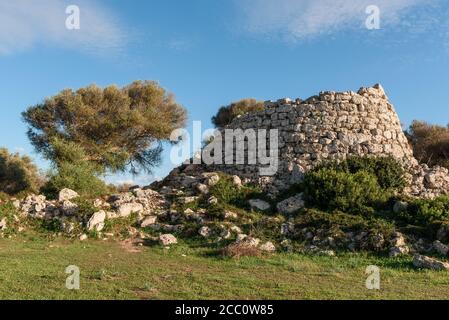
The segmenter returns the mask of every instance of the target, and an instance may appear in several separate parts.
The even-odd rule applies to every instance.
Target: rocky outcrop
[[[134,188],[129,192],[113,195],[106,200],[100,199],[93,200],[93,206],[99,210],[86,218],[84,214],[79,214],[80,208],[76,201],[79,196],[75,191],[68,189],[63,189],[59,194],[58,200],[47,200],[44,195],[29,195],[25,199],[13,201],[13,204],[21,217],[25,217],[47,220],[52,220],[59,221],[65,232],[69,234],[75,230],[74,223],[79,223],[85,227],[87,231],[102,231],[105,225],[105,221],[110,219],[123,218],[129,217],[132,214],[137,214],[138,218],[142,227],[147,227],[156,223],[158,215],[164,213],[167,208],[168,203],[165,198],[157,192],[149,189]],[[69,219],[74,220],[69,223]]]
[[[280,213],[287,214],[291,214],[298,211],[304,207],[305,203],[303,199],[303,194],[298,194],[285,200],[277,204],[277,209]]]
[[[416,256],[415,254],[413,261],[413,265],[417,268],[425,269],[429,269],[438,271],[447,270],[449,269],[449,263],[438,260],[437,259],[417,254]]]
[[[160,243],[164,246],[168,246],[170,245],[177,244],[177,240],[176,237],[171,234],[164,234],[159,237],[159,239]]]

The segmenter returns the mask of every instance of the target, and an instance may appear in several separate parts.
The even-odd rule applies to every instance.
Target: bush
[[[408,223],[416,225],[427,225],[436,221],[445,220],[449,219],[449,196],[443,196],[433,199],[416,199],[410,202],[406,210],[403,211],[398,214],[398,218],[403,220]]]
[[[331,210],[338,209],[347,212],[359,212],[386,200],[386,194],[380,186],[375,175],[363,170],[355,173],[350,173],[330,168],[323,167],[313,171],[306,175],[304,181],[304,193],[306,202],[310,205],[315,206],[324,210]]]
[[[295,220],[295,229],[309,228],[313,230],[320,229],[333,231],[350,232],[363,232],[361,231],[376,233],[381,233],[386,236],[392,234],[394,231],[394,224],[380,218],[372,217],[365,217],[348,214],[338,211],[336,211],[331,214],[314,209],[305,209]]]
[[[413,148],[414,155],[418,160],[431,166],[440,165],[449,168],[449,127],[444,127],[436,125],[431,125],[425,122],[419,121],[414,121],[410,127],[406,134]]]
[[[231,205],[239,207],[247,207],[246,199],[247,201],[250,197],[260,193],[260,191],[257,187],[245,185],[239,188],[234,185],[232,177],[225,175],[221,175],[220,179],[217,184],[211,187],[210,190],[211,195],[215,196],[220,202]]]
[[[333,238],[337,247],[342,248],[347,248],[348,241],[347,232],[357,233],[366,232],[367,234],[366,244],[358,249],[379,250],[385,249],[388,245],[388,240],[396,230],[394,224],[386,220],[375,217],[367,217],[343,213],[339,211],[335,211],[331,214],[314,209],[305,209],[294,221],[295,230],[301,230],[305,228],[314,234],[319,234],[320,239],[324,239],[329,236]],[[304,240],[304,234],[296,233],[295,239],[300,240]],[[378,234],[383,236],[386,241],[383,243],[379,243]]]
[[[363,170],[375,176],[381,188],[388,191],[400,191],[405,187],[406,183],[404,177],[404,170],[402,166],[398,161],[391,157],[363,157],[353,156],[341,162],[330,162],[320,167],[331,168],[343,172],[354,174]]]
[[[13,154],[9,153],[7,149],[3,148],[0,148],[0,192],[3,192],[9,195],[15,195],[21,192],[27,191],[32,192],[36,192],[42,184],[43,179],[39,174],[37,167],[33,164],[31,159],[26,156],[21,156],[17,153]]]
[[[3,230],[0,231],[0,233],[4,236],[8,236],[17,233],[20,226],[20,222],[16,219],[13,217],[17,217],[18,213],[16,209],[11,202],[7,202],[9,203],[0,204],[0,221],[5,218],[7,223],[7,228]]]
[[[212,119],[212,123],[218,128],[222,128],[231,123],[233,119],[234,119],[238,116],[244,115],[245,113],[259,111],[264,109],[264,103],[260,101],[253,99],[242,99],[242,100],[229,104],[231,105],[221,107],[217,113]]]
[[[55,198],[60,190],[65,188],[69,188],[79,193],[82,197],[89,198],[93,198],[108,193],[108,187],[99,177],[103,172],[101,167],[92,162],[84,161],[86,155],[81,147],[74,143],[67,143],[60,140],[56,139],[53,141],[54,147],[54,152],[57,154],[58,162],[56,162],[55,167],[49,174],[49,179],[43,187],[42,192],[50,198]]]
[[[80,196],[87,198],[94,198],[109,193],[109,187],[104,183],[104,181],[97,177],[93,171],[89,163],[78,164],[68,163],[62,163],[57,171],[50,172],[50,177],[46,184],[43,187],[41,191],[49,198],[56,198],[60,190],[67,188],[71,189],[80,194]]]

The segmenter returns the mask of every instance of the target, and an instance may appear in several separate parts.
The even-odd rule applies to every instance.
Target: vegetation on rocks
[[[209,171],[204,165],[182,165],[162,181],[146,187],[128,186],[111,188],[101,179],[108,172],[149,170],[159,162],[161,142],[167,139],[171,130],[184,124],[185,110],[163,89],[151,82],[136,82],[124,88],[109,87],[104,89],[92,86],[75,91],[66,90],[36,106],[30,108],[22,115],[30,128],[28,134],[35,148],[53,163],[43,188],[39,192],[36,178],[37,171],[28,159],[2,151],[6,160],[1,163],[2,191],[9,194],[0,205],[0,238],[44,237],[51,241],[77,240],[92,243],[89,239],[103,239],[104,243],[119,242],[130,251],[140,252],[161,246],[173,253],[182,248],[190,252],[200,251],[210,259],[229,263],[229,257],[237,261],[265,261],[283,256],[300,257],[304,254],[325,257],[371,254],[407,267],[445,269],[449,264],[444,262],[449,252],[449,197],[438,196],[447,184],[447,171],[416,165],[413,172],[405,170],[403,158],[409,154],[405,137],[395,146],[389,146],[400,158],[368,156],[320,157],[320,146],[330,151],[338,149],[339,142],[345,148],[360,137],[346,133],[318,139],[321,146],[314,144],[306,160],[322,159],[306,170],[297,162],[290,166],[287,180],[282,180],[276,192],[267,192],[266,186],[244,175],[226,174],[214,169]],[[263,114],[267,123],[273,121],[287,130],[282,137],[286,143],[297,144],[298,138],[305,144],[308,127],[291,125],[295,115],[306,110],[307,102],[284,100],[272,104]],[[221,108],[212,121],[220,129],[241,115],[263,109],[263,104],[255,100],[247,99]],[[371,146],[380,152],[384,142],[394,139],[397,125],[392,123],[393,130],[374,130],[372,137],[362,136],[359,141],[378,141]],[[371,93],[332,95],[356,105],[371,95],[382,96],[382,89],[374,88]],[[19,175],[26,182],[17,187],[7,182]],[[22,197],[8,199],[19,191],[33,191],[41,194],[27,194]],[[101,271],[97,279],[104,279],[106,273]],[[341,161],[322,162],[329,157]],[[410,196],[415,195],[428,195],[427,199]],[[326,101],[328,94],[319,97]]]
[[[236,117],[241,116],[247,113],[251,112],[260,111],[264,109],[264,103],[255,99],[247,98],[249,99],[243,99],[239,101],[232,103],[227,106],[222,106],[214,117],[212,117],[212,123],[218,128],[222,128],[231,123]]]
[[[306,175],[302,184],[305,198],[309,204],[313,205],[325,210],[341,210],[344,212],[352,212],[369,211],[369,208],[376,208],[385,204],[395,193],[399,192],[405,187],[404,170],[398,162],[391,158],[387,157],[376,158],[372,157],[351,157],[346,160],[341,162],[330,162],[320,165]]]
[[[52,146],[56,156],[53,169],[49,173],[49,178],[41,190],[47,197],[55,199],[60,191],[65,188],[73,189],[83,197],[88,198],[92,198],[107,194],[110,190],[101,178],[102,174],[105,170],[93,162],[85,161],[86,155],[83,148],[73,142],[64,142],[61,140],[55,139]]]

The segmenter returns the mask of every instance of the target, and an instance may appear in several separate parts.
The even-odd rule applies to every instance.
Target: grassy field
[[[410,258],[390,259],[361,254],[355,255],[346,254],[335,257],[315,257],[296,254],[278,254],[261,258],[243,258],[235,260],[213,255],[210,249],[189,247],[182,244],[167,250],[157,246],[134,247],[131,243],[95,240],[85,242],[62,240],[51,241],[38,237],[27,237],[0,240],[0,299],[7,299],[445,299],[449,297],[449,273],[443,272],[417,271],[412,268]],[[381,268],[381,290],[374,291],[365,289],[365,268],[369,265],[376,265]],[[80,290],[69,290],[65,288],[65,268],[69,265],[77,265],[81,271],[81,281]]]

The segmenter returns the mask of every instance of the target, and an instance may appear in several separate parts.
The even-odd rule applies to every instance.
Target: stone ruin
[[[279,129],[279,161],[277,173],[273,176],[260,176],[259,171],[260,165],[235,164],[209,165],[185,165],[174,170],[163,182],[167,183],[176,175],[192,176],[199,172],[219,171],[238,176],[247,181],[259,184],[274,194],[301,180],[305,173],[321,162],[328,160],[342,160],[352,155],[365,156],[391,156],[398,160],[406,168],[408,185],[405,194],[418,197],[429,198],[449,193],[449,175],[447,169],[439,167],[430,168],[426,165],[418,163],[404,133],[398,116],[393,106],[389,101],[382,86],[378,84],[368,88],[362,88],[357,92],[340,92],[326,91],[305,100],[298,99],[294,100],[287,98],[276,101],[266,101],[264,110],[246,114],[235,119],[224,129]]]

